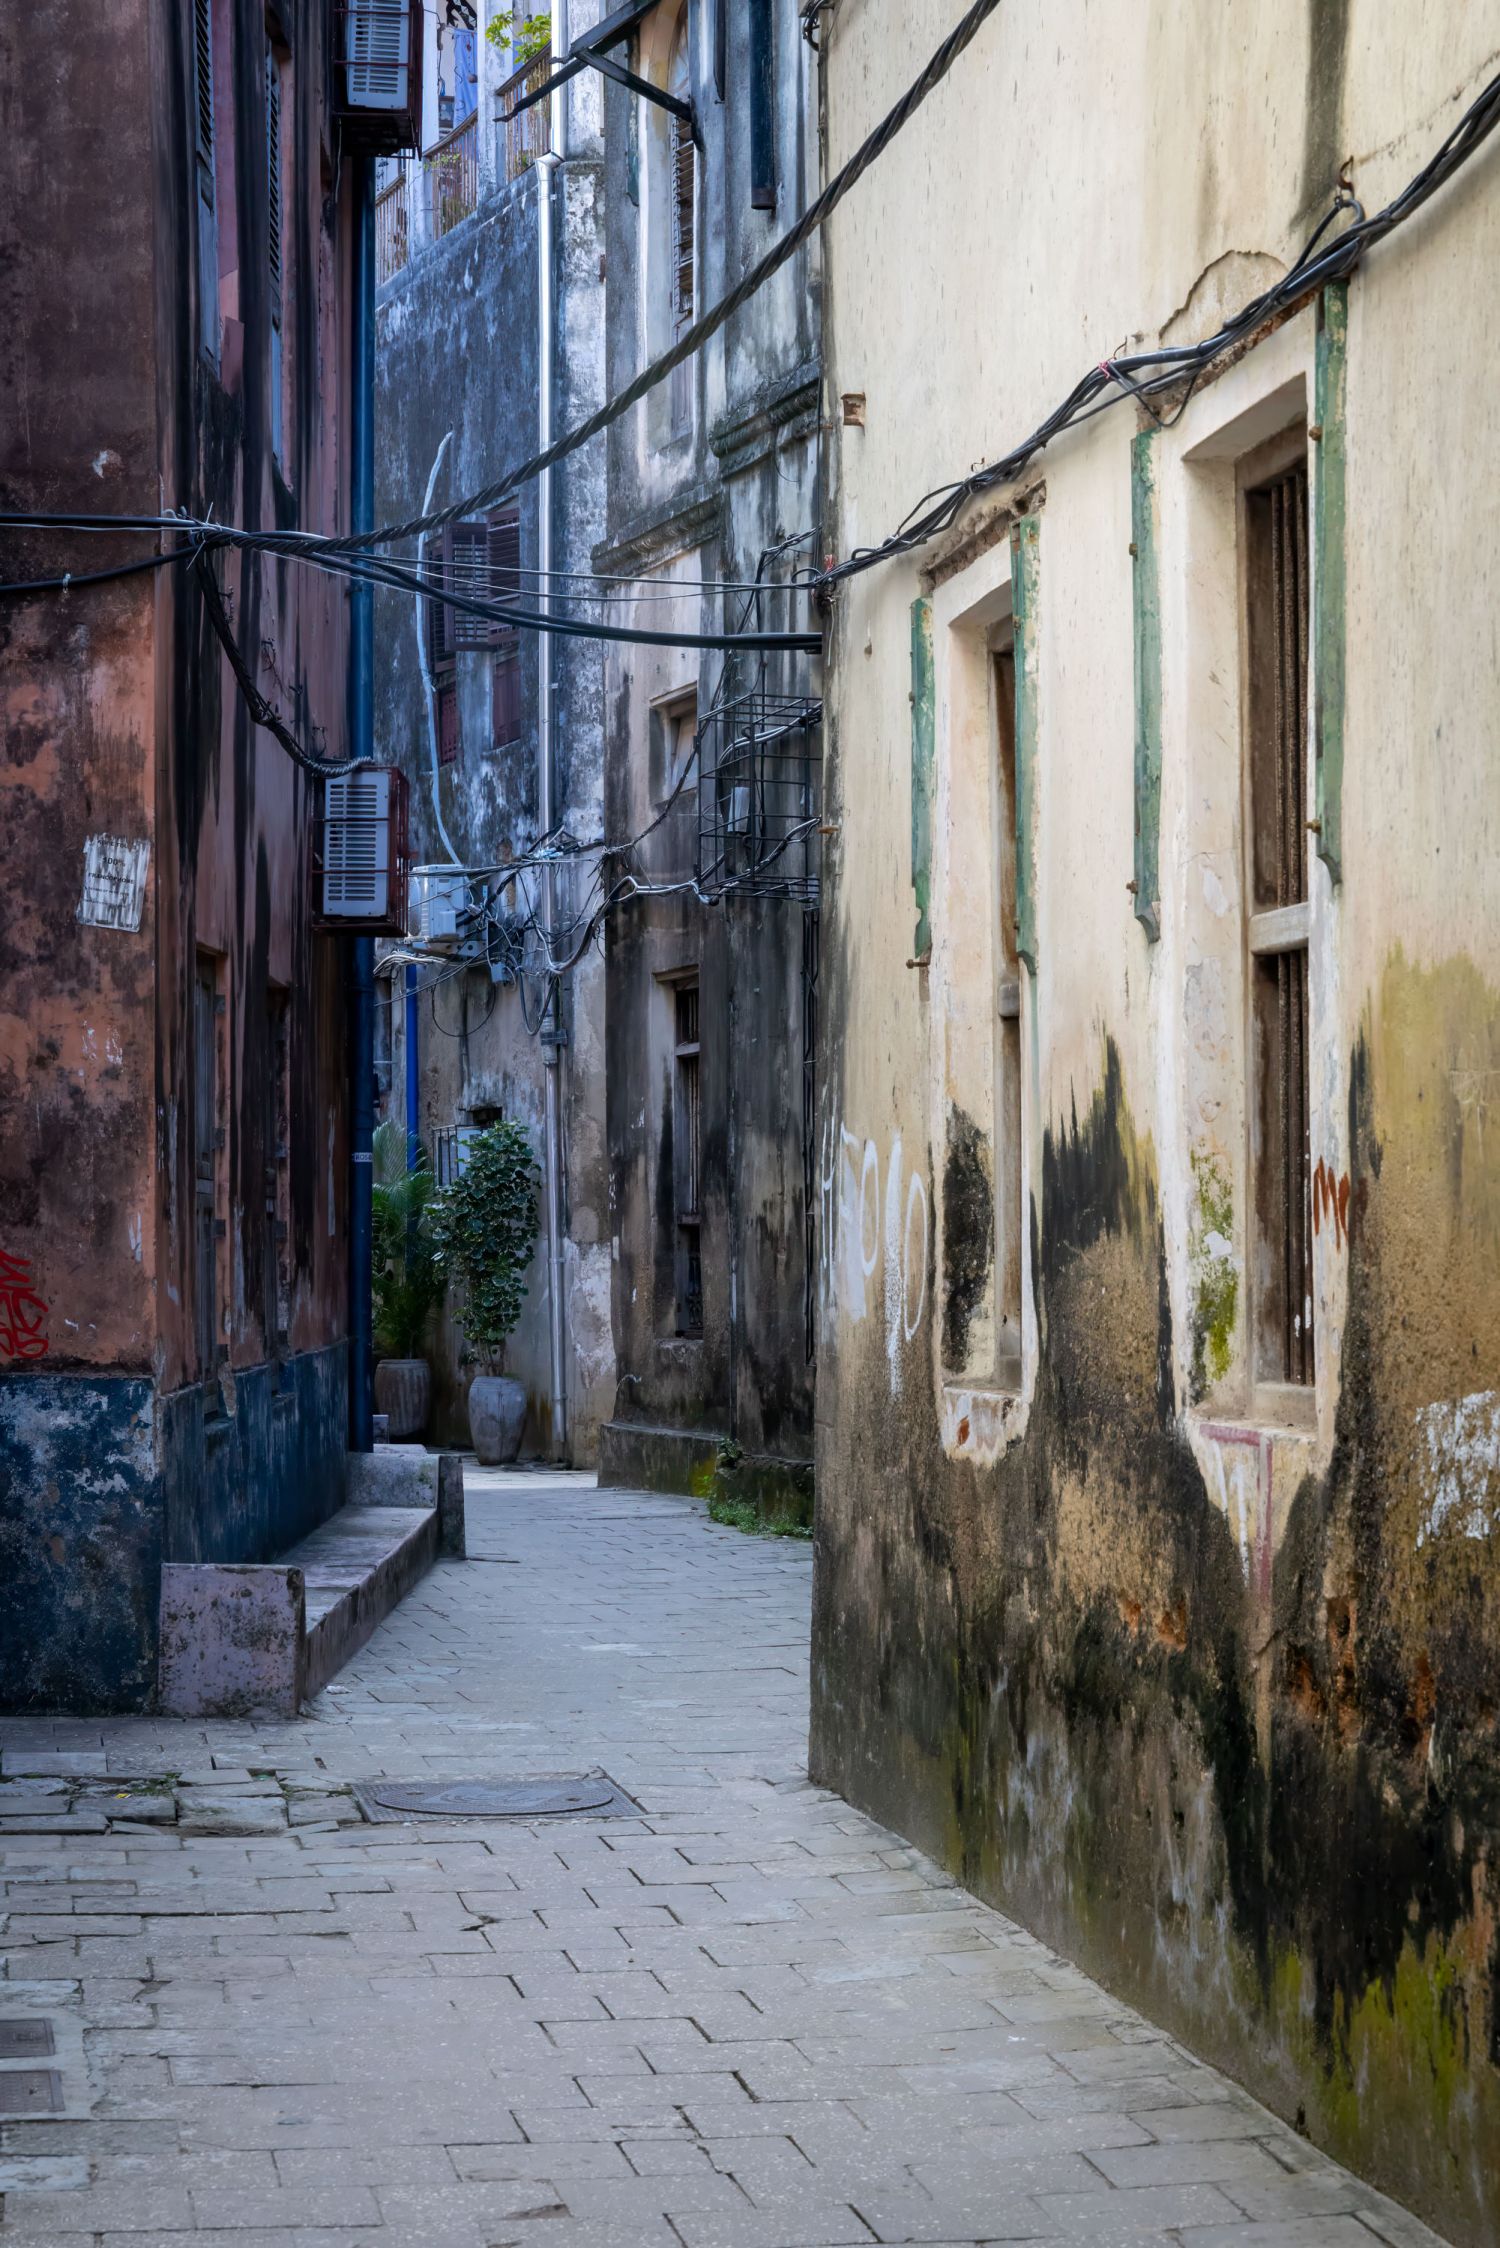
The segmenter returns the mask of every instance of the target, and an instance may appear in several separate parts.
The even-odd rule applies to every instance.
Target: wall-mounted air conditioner
[[[415,935],[422,944],[437,949],[451,948],[458,943],[461,923],[471,910],[470,880],[463,870],[450,865],[420,866],[415,869]]]
[[[313,861],[317,922],[323,927],[349,934],[406,934],[409,855],[407,836],[408,789],[404,774],[392,767],[367,767],[325,780],[323,815],[314,828]]]
[[[424,19],[421,0],[338,0],[335,13],[337,103],[346,137],[367,150],[390,154],[420,147]]]

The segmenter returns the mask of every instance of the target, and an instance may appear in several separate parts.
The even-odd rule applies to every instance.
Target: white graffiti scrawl
[[[820,1296],[825,1321],[858,1324],[874,1313],[881,1317],[893,1395],[902,1388],[904,1348],[916,1338],[926,1312],[929,1239],[929,1194],[922,1170],[906,1170],[901,1134],[894,1134],[883,1165],[878,1143],[851,1130],[839,1119],[828,1117],[823,1126],[819,1182]]]

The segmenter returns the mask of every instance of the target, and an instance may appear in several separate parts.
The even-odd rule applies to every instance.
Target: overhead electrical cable
[[[354,579],[422,593],[448,607],[514,629],[533,630],[547,635],[666,647],[814,653],[822,651],[821,632],[694,633],[609,624],[596,619],[568,618],[551,611],[540,614],[515,607],[513,603],[482,599],[446,585],[440,592],[425,583],[411,565],[391,557],[325,548],[292,556],[316,567],[338,571]]]
[[[813,583],[825,593],[849,577],[924,544],[950,527],[971,499],[986,491],[1017,482],[1049,444],[1066,430],[1131,397],[1158,421],[1152,401],[1161,398],[1177,419],[1205,375],[1269,323],[1285,318],[1332,281],[1347,278],[1369,248],[1387,238],[1467,163],[1500,121],[1500,78],[1491,78],[1426,164],[1394,199],[1370,216],[1344,187],[1292,266],[1273,286],[1250,300],[1213,335],[1196,344],[1120,354],[1097,363],[1043,422],[1005,455],[925,494],[889,538],[819,572]],[[1353,223],[1320,248],[1331,226],[1344,211],[1355,213]]]
[[[365,534],[323,543],[350,554],[414,538],[489,509],[565,458],[618,420],[725,325],[812,237],[925,102],[1001,1],[973,0],[965,15],[936,49],[917,78],[790,229],[735,285],[621,391],[578,425],[498,479],[438,510]],[[299,542],[296,534],[275,534],[273,542],[293,551]]]
[[[336,759],[320,758],[306,751],[275,709],[260,692],[232,630],[208,549],[203,547],[195,555],[194,568],[202,590],[206,615],[223,647],[239,689],[255,722],[269,731],[296,764],[311,775],[325,779],[342,778],[376,764],[371,757]]]

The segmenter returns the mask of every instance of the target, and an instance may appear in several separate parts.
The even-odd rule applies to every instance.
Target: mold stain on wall
[[[1179,1420],[1156,1158],[1129,1112],[1119,1054],[1106,1038],[1093,1094],[1045,1129],[1033,1268],[1042,1356],[1026,1434],[990,1469],[943,1458],[925,1385],[908,1378],[897,1433],[876,1353],[853,1349],[839,1371],[841,1428],[867,1431],[839,1473],[821,1476],[812,1768],[940,1855],[959,1876],[1169,2023],[1334,2151],[1469,2240],[1492,2238],[1500,2217],[1500,2057],[1493,1859],[1500,1830],[1500,1595],[1489,1532],[1498,1510],[1490,1394],[1500,1390],[1500,1136],[1484,1127],[1500,1068],[1500,1000],[1465,961],[1419,971],[1396,953],[1387,964],[1350,1063],[1349,1305],[1333,1461],[1294,1494],[1273,1561],[1269,1629],[1229,1521],[1206,1487]],[[1193,1378],[1213,1378],[1234,1320],[1234,1290],[1215,1281],[1191,1296]],[[1221,1171],[1197,1165],[1196,1229],[1231,1238]],[[856,1499],[877,1470],[886,1499],[878,1513]]]

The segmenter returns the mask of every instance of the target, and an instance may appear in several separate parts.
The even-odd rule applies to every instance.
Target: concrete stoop
[[[265,1712],[289,1718],[341,1668],[441,1555],[464,1558],[463,1463],[456,1454],[428,1454],[409,1446],[381,1446],[373,1454],[349,1456],[345,1505],[277,1561],[261,1564],[164,1564],[162,1569],[158,1707],[172,1716],[236,1717]]]

